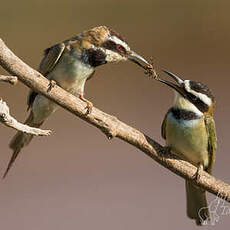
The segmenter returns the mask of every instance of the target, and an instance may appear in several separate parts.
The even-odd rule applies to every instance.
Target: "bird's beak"
[[[185,91],[183,87],[184,80],[183,80],[174,74],[168,71],[164,70],[162,70],[163,72],[167,74],[175,80],[177,84],[176,84],[172,82],[168,81],[167,81],[159,78],[155,79],[167,85],[175,90],[183,96],[186,96]]]
[[[150,65],[144,58],[133,51],[130,51],[127,56],[128,59],[133,62],[145,69],[146,69],[146,65]],[[144,64],[144,65],[142,64],[143,62]]]

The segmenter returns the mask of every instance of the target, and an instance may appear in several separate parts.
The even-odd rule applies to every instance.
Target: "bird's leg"
[[[84,98],[83,94],[79,94],[79,99],[80,99],[86,103],[88,105],[85,107],[86,111],[86,115],[90,114],[92,112],[93,104],[93,103]]]

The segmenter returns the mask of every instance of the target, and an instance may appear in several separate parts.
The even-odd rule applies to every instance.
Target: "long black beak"
[[[135,63],[141,67],[145,69],[146,69],[146,65],[150,65],[150,63],[144,59],[144,58],[133,51],[130,51],[127,56],[127,58],[131,61]],[[141,63],[142,61],[144,64],[144,65]]]
[[[183,80],[174,74],[166,70],[162,70],[163,72],[167,74],[175,80],[177,84],[176,84],[172,82],[168,81],[167,81],[159,78],[155,79],[167,85],[175,90],[183,96],[185,96],[185,92],[183,86],[184,80]]]

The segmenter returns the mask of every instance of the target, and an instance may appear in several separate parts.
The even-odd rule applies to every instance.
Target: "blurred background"
[[[53,136],[35,138],[29,146],[25,148],[5,180],[0,180],[0,217],[1,229],[7,230],[18,229],[28,230],[97,229],[123,230],[155,229],[196,229],[195,223],[186,217],[184,180],[164,168],[135,148],[117,139],[110,141],[98,130],[60,108],[42,127],[53,130]],[[230,156],[228,152],[230,107],[229,102],[229,41],[230,37],[229,22],[229,2],[214,0],[195,0],[191,1],[175,0],[144,0],[140,1],[122,0],[111,1],[105,0],[90,1],[86,0],[67,0],[63,1],[47,0],[32,1],[22,0],[20,1],[2,1],[0,9],[0,23],[1,37],[14,52],[32,67],[37,68],[45,48],[95,26],[106,25],[119,32],[136,52],[148,58],[153,57],[157,70],[164,68],[177,74],[185,79],[191,79],[205,83],[212,89],[217,101],[215,116],[218,138],[218,150],[213,175],[230,183],[229,168]],[[164,144],[160,134],[161,121],[173,100],[173,93],[167,87],[147,78],[143,73],[142,69],[130,62],[116,64],[109,64],[98,68],[95,77],[86,84],[85,96],[97,107],[105,112],[116,116],[121,120],[145,133],[154,139]],[[27,116],[26,109],[27,87],[20,83],[15,86],[0,83],[0,96],[9,104],[12,114],[20,121],[24,121]],[[4,172],[11,155],[8,144],[15,131],[0,125],[0,175]],[[226,229],[229,224],[229,216],[220,216],[219,222],[214,226],[207,226],[203,229]],[[209,201],[215,200],[215,196],[208,194]],[[0,73],[5,73],[1,68]]]

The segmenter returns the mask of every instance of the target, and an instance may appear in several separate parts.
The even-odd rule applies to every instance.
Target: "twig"
[[[14,118],[10,115],[9,110],[9,108],[5,102],[1,99],[0,100],[0,122],[1,122],[5,125],[9,127],[13,128],[19,131],[34,135],[39,136],[47,136],[51,134],[51,131],[49,130],[42,130],[38,128],[31,127],[27,125],[23,124],[19,122]]]
[[[1,81],[11,83],[9,84],[15,85],[17,82],[17,77],[15,76],[8,76],[0,75],[0,83]]]
[[[32,89],[50,99],[77,116],[98,128],[110,138],[117,137],[139,149],[153,159],[176,174],[191,181],[196,172],[196,167],[195,167],[189,163],[179,159],[149,137],[120,121],[115,117],[107,114],[93,107],[92,111],[89,115],[85,116],[85,103],[80,100],[60,87],[56,86],[47,93],[47,87],[49,84],[49,80],[44,77],[39,73],[27,65],[11,52],[0,38],[0,65],[7,70],[10,74],[18,76],[18,79]],[[206,190],[221,197],[230,202],[230,185],[220,180],[219,180],[203,171],[200,175],[199,180],[193,182],[198,186]]]

